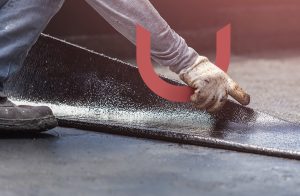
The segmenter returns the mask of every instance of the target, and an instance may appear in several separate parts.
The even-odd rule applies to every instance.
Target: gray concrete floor
[[[298,161],[288,160],[207,148],[174,144],[163,142],[88,132],[72,129],[57,128],[47,134],[36,136],[2,136],[0,140],[1,157],[0,168],[0,188],[2,196],[37,195],[98,195],[181,195],[273,195],[299,195],[300,189],[300,166]]]
[[[283,57],[279,55],[270,59],[266,58],[253,58],[249,57],[245,58],[237,58],[233,59],[233,63],[229,73],[235,79],[252,95],[252,102],[250,106],[256,109],[279,117],[291,121],[299,123],[300,121],[300,102],[299,98],[300,94],[300,53],[294,55]]]

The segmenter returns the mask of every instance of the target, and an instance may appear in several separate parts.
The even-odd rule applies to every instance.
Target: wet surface
[[[20,103],[28,103],[47,104],[52,107],[59,119],[61,125],[117,134],[156,139],[232,150],[297,159],[300,159],[300,126],[262,113],[256,112],[249,108],[242,107],[232,102],[228,103],[222,112],[214,116],[196,110],[187,104],[172,104],[151,93],[143,83],[136,68],[122,62],[66,44],[48,37],[42,37],[31,52],[22,71],[9,81],[7,91]]]
[[[57,128],[45,134],[31,135],[0,135],[0,160],[0,183],[1,195],[6,196],[33,195],[71,195],[75,196],[90,195],[120,195],[124,196],[141,195],[220,195],[299,195],[300,176],[299,172],[300,166],[298,161],[233,152],[193,146],[175,144],[151,140],[138,139],[129,137],[115,136],[107,134],[89,132],[75,129]]]

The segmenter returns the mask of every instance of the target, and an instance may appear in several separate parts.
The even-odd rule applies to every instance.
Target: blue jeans
[[[64,0],[0,0],[0,72],[0,92],[3,88],[3,84],[9,77],[13,73],[20,69],[28,53],[32,46],[37,40],[40,34],[44,29],[50,20],[62,6]]]
[[[194,64],[198,55],[195,51],[186,44],[185,40],[174,31],[170,27],[164,19],[159,14],[148,0],[85,0],[118,31],[134,44],[135,42],[135,28],[136,24],[140,24],[149,30],[152,35],[152,47],[151,51],[152,57],[159,64],[163,66],[169,66],[172,71],[178,73],[183,69]],[[20,69],[29,51],[53,16],[59,11],[63,4],[64,0],[0,0],[0,93],[3,89],[3,85],[10,75]]]

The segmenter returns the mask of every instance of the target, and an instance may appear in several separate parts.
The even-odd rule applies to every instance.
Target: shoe
[[[22,105],[18,106],[11,102],[4,94],[0,92],[0,132],[30,132],[28,133],[43,132],[49,130],[59,125],[52,111],[49,107],[43,106],[32,106]]]

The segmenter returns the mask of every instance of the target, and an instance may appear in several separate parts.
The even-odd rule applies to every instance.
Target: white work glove
[[[241,104],[244,105],[248,105],[250,102],[250,96],[235,82],[224,72],[205,57],[199,56],[194,65],[183,70],[179,74],[180,78],[188,85],[194,89],[195,89],[195,93],[191,96],[191,100],[197,108],[201,110],[205,110],[211,113],[215,113],[222,109],[227,100],[229,95],[231,96]]]

